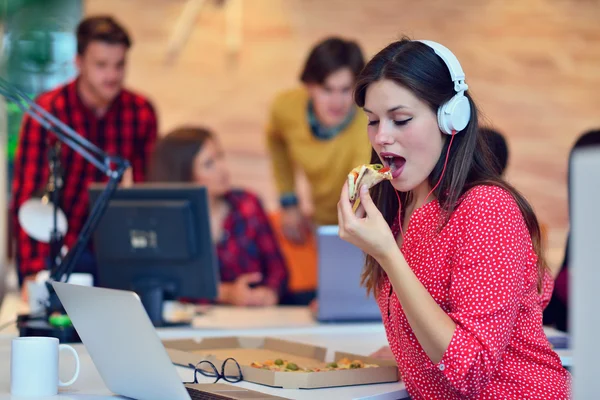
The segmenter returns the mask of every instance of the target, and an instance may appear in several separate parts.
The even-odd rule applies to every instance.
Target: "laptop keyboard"
[[[186,388],[192,400],[227,400],[231,398],[227,397],[215,394],[205,392],[195,389],[187,387]]]

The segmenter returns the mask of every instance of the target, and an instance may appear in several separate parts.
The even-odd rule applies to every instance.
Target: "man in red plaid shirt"
[[[70,83],[40,95],[35,102],[107,153],[121,156],[130,161],[133,168],[125,175],[124,180],[139,182],[145,179],[147,161],[157,136],[157,121],[153,106],[147,99],[123,88],[127,52],[131,45],[131,41],[126,31],[111,17],[101,16],[84,19],[77,28],[77,53],[76,62],[79,72],[78,77]],[[30,238],[18,224],[17,215],[19,207],[36,193],[43,191],[47,183],[49,174],[48,149],[58,140],[27,115],[23,119],[15,161],[12,194],[12,213],[16,236],[16,258],[20,281],[34,278],[37,273],[49,266],[49,245]],[[89,205],[87,188],[91,182],[104,182],[108,177],[67,146],[61,144],[60,153],[63,183],[60,205],[68,220],[68,230],[63,243],[69,248],[73,245],[88,215]],[[95,265],[92,254],[88,251],[82,258],[83,262],[76,267],[75,271],[95,273]]]

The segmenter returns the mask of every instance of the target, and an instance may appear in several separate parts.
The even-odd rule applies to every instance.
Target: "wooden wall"
[[[568,224],[566,196],[566,169],[569,150],[576,137],[584,131],[600,125],[600,2],[592,0],[421,0],[242,0],[241,47],[236,57],[228,55],[226,13],[219,1],[204,1],[187,41],[176,57],[166,62],[167,43],[186,2],[182,0],[87,0],[85,14],[111,13],[124,22],[134,38],[127,81],[131,87],[151,97],[158,108],[162,133],[180,124],[203,124],[215,129],[226,146],[230,165],[235,172],[235,184],[258,191],[270,209],[277,204],[265,150],[263,130],[269,104],[275,93],[296,83],[301,65],[311,45],[327,35],[335,34],[358,39],[368,57],[404,33],[414,38],[440,41],[452,50],[462,63],[472,93],[478,102],[487,121],[506,134],[510,148],[508,178],[533,204],[541,221],[548,226],[552,257],[556,262],[561,256]]]

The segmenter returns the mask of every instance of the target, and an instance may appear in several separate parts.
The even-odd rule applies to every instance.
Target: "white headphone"
[[[458,60],[452,52],[447,48],[439,43],[427,40],[418,40],[431,48],[442,59],[448,68],[451,78],[454,83],[454,89],[456,93],[450,100],[439,107],[437,113],[439,129],[446,134],[452,134],[452,131],[459,132],[465,129],[470,119],[471,113],[471,107],[468,99],[463,93],[469,88],[465,81],[465,75]]]

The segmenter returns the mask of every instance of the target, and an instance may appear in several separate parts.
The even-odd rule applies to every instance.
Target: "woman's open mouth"
[[[383,161],[384,165],[385,166],[390,168],[392,173],[392,178],[395,179],[400,176],[403,170],[406,160],[405,158],[401,156],[394,153],[387,152],[383,152],[379,155]]]

